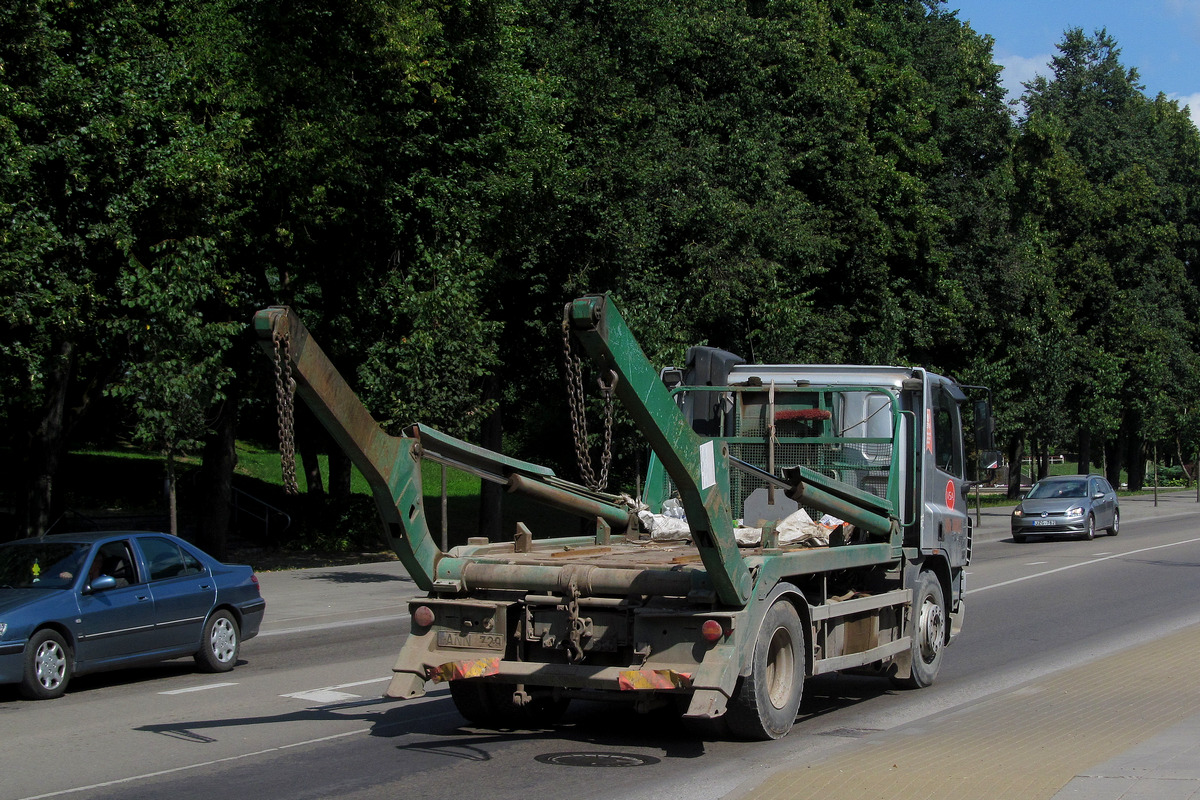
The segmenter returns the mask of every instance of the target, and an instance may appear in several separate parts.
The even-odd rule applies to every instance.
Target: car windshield
[[[0,588],[31,588],[64,589],[70,587],[83,566],[89,547],[85,544],[62,542],[21,542],[0,546]]]
[[[1077,481],[1067,481],[1039,482],[1032,488],[1027,497],[1031,499],[1068,498],[1081,498],[1086,496],[1086,481],[1081,480]]]

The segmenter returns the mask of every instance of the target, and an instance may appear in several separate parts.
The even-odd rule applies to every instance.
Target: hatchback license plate
[[[463,634],[443,630],[437,632],[437,643],[439,647],[484,650],[504,650],[504,636],[497,633],[479,633],[475,632]]]
[[[1045,519],[1038,519],[1033,521],[1035,526],[1050,526],[1055,524],[1055,520]]]

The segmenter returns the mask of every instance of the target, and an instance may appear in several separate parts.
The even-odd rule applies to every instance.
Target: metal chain
[[[286,493],[294,495],[299,492],[296,477],[296,469],[294,435],[294,398],[296,383],[292,375],[289,350],[290,340],[286,334],[274,333],[273,338],[280,454],[283,482]]]
[[[607,385],[602,378],[598,381],[604,398],[605,430],[600,463],[601,467],[598,481],[596,477],[588,447],[588,434],[582,378],[582,360],[572,352],[569,323],[565,318],[562,327],[564,356],[570,413],[577,460],[581,476],[586,486],[595,491],[603,491],[606,487],[612,458],[613,392],[617,378],[615,372],[610,371]]]

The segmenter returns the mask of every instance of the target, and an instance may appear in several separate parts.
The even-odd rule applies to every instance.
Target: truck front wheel
[[[794,606],[785,599],[779,599],[768,611],[759,630],[754,648],[750,673],[741,678],[726,715],[729,731],[738,737],[755,740],[778,739],[787,734],[794,724],[802,697],[805,663],[805,640],[802,625]]]
[[[922,688],[931,685],[939,672],[946,638],[947,624],[946,607],[941,583],[936,574],[927,570],[921,572],[914,590],[913,618],[910,633],[912,639],[910,676],[894,681],[897,685],[907,688]]]

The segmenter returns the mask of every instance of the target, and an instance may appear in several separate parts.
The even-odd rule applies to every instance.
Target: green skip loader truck
[[[967,508],[967,450],[992,456],[990,406],[986,400],[969,401],[964,386],[920,368],[846,365],[756,365],[716,348],[692,347],[684,368],[658,370],[648,361],[610,296],[589,294],[565,305],[563,326],[571,347],[583,348],[652,450],[641,498],[607,494],[561,478],[548,468],[495,453],[418,424],[393,437],[381,429],[288,307],[270,307],[255,315],[256,332],[283,379],[313,410],[371,485],[388,540],[425,597],[411,601],[411,633],[401,649],[386,695],[402,700],[422,696],[431,682],[446,682],[459,713],[478,726],[527,727],[554,723],[573,698],[631,703],[637,710],[674,709],[685,719],[723,719],[731,735],[752,739],[782,738],[795,723],[806,676],[848,670],[871,672],[907,688],[931,685],[964,619],[964,571],[971,559],[972,527]],[[475,537],[445,551],[434,541],[425,512],[421,464],[427,458],[581,518],[566,531],[534,531],[521,522],[504,542]]]

